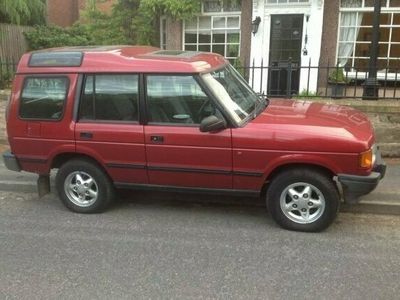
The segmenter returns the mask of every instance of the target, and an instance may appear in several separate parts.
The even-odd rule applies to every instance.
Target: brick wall
[[[79,19],[79,0],[67,0],[69,1],[61,0],[47,0],[47,20],[49,24],[65,27],[71,26],[73,24]]]
[[[80,11],[85,8],[86,0],[47,0],[47,19],[49,24],[55,25],[63,27],[68,27],[72,25],[79,20],[80,16]],[[104,0],[106,1],[97,4],[98,9],[103,12],[107,13],[111,13],[112,7],[116,0]]]
[[[341,1],[337,0],[324,1],[324,17],[322,37],[321,46],[321,52],[319,66],[326,67],[328,63],[332,66],[335,65],[337,42],[338,29],[339,7],[340,2]],[[321,69],[319,72],[319,78],[318,87],[325,87],[327,83],[327,70]]]

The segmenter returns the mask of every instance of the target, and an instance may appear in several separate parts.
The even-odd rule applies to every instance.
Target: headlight
[[[360,159],[359,163],[361,168],[370,168],[373,166],[374,158],[373,150],[372,148],[367,151],[360,154]]]

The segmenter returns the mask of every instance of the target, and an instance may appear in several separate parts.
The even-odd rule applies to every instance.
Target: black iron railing
[[[259,65],[253,61],[250,67],[237,67],[238,71],[247,79],[251,87],[258,93],[269,97],[300,98],[350,98],[361,99],[363,95],[364,83],[368,77],[368,67],[354,69],[354,70],[333,65],[321,66],[316,66],[312,65],[310,60],[308,65],[302,66],[297,63],[290,60],[286,61],[278,62],[268,65],[264,65],[262,59]],[[400,69],[388,68],[377,70],[379,84],[378,91],[378,99],[396,100],[400,99],[400,85],[397,80],[400,79]]]
[[[258,93],[270,97],[297,98],[348,98],[361,99],[363,95],[364,83],[368,77],[368,67],[353,70],[333,65],[321,66],[312,65],[310,60],[307,66],[303,66],[291,60],[265,65],[262,59],[258,65],[253,59],[251,66],[243,67],[237,67],[238,71],[247,79],[251,87]],[[386,68],[377,70],[379,84],[378,99],[396,100],[400,100],[400,68]],[[17,62],[0,60],[0,89],[9,88],[17,67]],[[400,66],[400,59],[397,65]]]

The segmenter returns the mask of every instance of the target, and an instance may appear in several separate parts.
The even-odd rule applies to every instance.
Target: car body
[[[299,101],[263,99],[255,94],[243,79],[222,56],[210,53],[160,50],[152,47],[136,46],[106,46],[102,47],[76,47],[49,49],[25,54],[19,63],[7,112],[7,131],[11,150],[2,155],[6,165],[10,170],[34,172],[47,179],[51,169],[58,168],[56,183],[60,197],[69,209],[79,212],[95,212],[104,210],[113,198],[114,187],[205,192],[258,196],[266,194],[268,207],[275,220],[284,228],[307,231],[318,231],[328,226],[336,215],[341,194],[346,201],[355,202],[360,196],[373,190],[384,175],[386,167],[375,144],[374,132],[370,122],[363,113],[348,107]]]

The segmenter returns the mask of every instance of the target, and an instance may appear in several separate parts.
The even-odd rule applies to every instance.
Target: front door
[[[292,94],[297,94],[299,90],[300,69],[301,61],[302,33],[303,23],[303,15],[298,14],[296,15],[271,15],[271,22],[270,46],[269,65],[268,88],[268,95],[283,96],[288,96]]]
[[[216,133],[208,133],[200,132],[199,125],[203,118],[215,112],[213,104],[192,75],[148,75],[145,77],[147,92],[146,98],[147,116],[148,121],[144,128],[145,138],[148,176],[150,184],[192,188],[232,189],[232,165],[231,132],[230,128]]]

